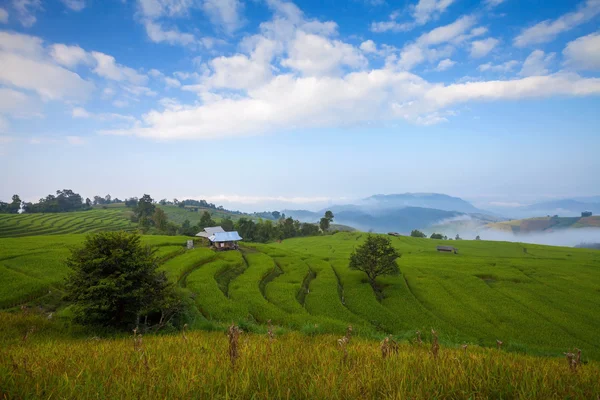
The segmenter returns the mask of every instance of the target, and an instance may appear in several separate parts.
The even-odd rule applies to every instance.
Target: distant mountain
[[[380,233],[385,233],[390,231],[394,231],[407,234],[414,229],[423,229],[444,220],[451,219],[466,215],[458,212],[415,207],[405,207],[405,208],[389,210],[385,213],[371,214],[361,211],[348,211],[334,212],[335,217],[334,222],[340,224],[347,225],[363,231],[372,231]],[[322,217],[323,213],[312,212],[304,210],[285,210],[284,213],[289,216],[304,222],[316,222]]]
[[[414,229],[424,229],[433,225],[446,224],[456,219],[468,220],[479,226],[499,219],[486,212],[475,207],[470,203],[462,199],[442,194],[430,193],[403,193],[405,194],[376,195],[363,199],[356,204],[334,205],[322,210],[315,212],[304,210],[282,210],[285,214],[303,222],[318,222],[327,210],[331,210],[335,216],[334,222],[346,225],[365,231],[383,232],[394,231],[402,233],[408,233]]]
[[[386,195],[380,194],[371,196],[363,200],[362,205],[367,208],[382,209],[412,207],[428,208],[440,210],[461,212],[466,213],[488,213],[477,208],[470,203],[460,198],[443,194],[431,193],[405,193],[403,194],[392,194]]]

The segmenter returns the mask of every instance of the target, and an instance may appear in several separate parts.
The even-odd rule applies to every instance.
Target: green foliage
[[[201,218],[198,227],[199,225],[200,230],[205,228],[207,227],[211,227],[216,225],[216,223],[212,218],[209,212],[208,211],[204,211]]]
[[[334,214],[330,211],[326,211],[324,217],[321,218],[319,224],[321,231],[326,232],[329,228],[334,218]]]
[[[424,233],[418,230],[412,230],[410,236],[413,237],[420,238],[424,238],[427,236]]]
[[[225,231],[229,232],[235,230],[234,223],[230,217],[226,217],[222,219],[221,218],[220,225]]]
[[[349,268],[355,270],[364,272],[367,276],[372,286],[375,287],[376,277],[383,275],[398,275],[400,271],[396,261],[401,255],[392,245],[390,239],[384,236],[380,236],[368,235],[364,243],[355,250],[350,256]]]
[[[31,213],[65,212],[85,210],[89,208],[80,195],[69,189],[62,190],[57,190],[55,195],[50,194],[45,198],[40,199],[38,203],[23,203],[24,212]],[[11,205],[14,212],[15,208],[17,212],[20,205],[20,200],[16,194]],[[17,199],[18,201],[18,207],[17,207]]]
[[[432,239],[440,239],[440,240],[444,239],[444,236],[441,234],[436,233],[432,233],[430,237]]]
[[[176,307],[175,300],[165,274],[157,271],[158,261],[152,250],[142,244],[140,236],[136,234],[120,232],[107,232],[90,235],[86,238],[82,247],[73,249],[66,263],[72,272],[68,277],[65,286],[68,300],[74,304],[78,321],[87,324],[120,328],[129,328],[139,325],[141,317],[150,315],[158,310],[172,309]],[[164,322],[164,314],[159,323]]]

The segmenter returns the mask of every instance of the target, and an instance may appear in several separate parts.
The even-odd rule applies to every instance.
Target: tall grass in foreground
[[[572,368],[565,358],[539,358],[472,346],[467,349],[440,347],[435,358],[429,345],[394,343],[394,350],[382,357],[381,343],[347,335],[341,346],[337,336],[328,335],[309,337],[296,333],[274,336],[233,332],[189,332],[164,336],[144,336],[142,345],[136,335],[113,339],[60,336],[49,321],[30,319],[12,322],[10,330],[0,328],[0,398],[167,398],[171,399],[208,398],[254,399],[281,398],[341,399],[346,398],[415,398],[420,399],[443,398],[529,398],[545,399],[562,398],[597,399],[600,394],[600,364],[593,362]],[[37,328],[24,339],[16,335],[16,327],[27,328],[36,324]],[[15,318],[0,315],[3,323]]]

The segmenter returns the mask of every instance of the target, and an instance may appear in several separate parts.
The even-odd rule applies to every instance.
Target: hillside
[[[13,237],[39,235],[63,234],[123,230],[135,230],[136,224],[130,222],[128,210],[122,207],[113,207],[106,209],[98,209],[65,213],[44,213],[22,214],[0,214],[0,237]]]
[[[348,270],[349,253],[367,237],[362,233],[339,233],[331,236],[290,239],[268,245],[246,244],[242,252],[215,253],[205,248],[183,251],[184,238],[152,236],[143,239],[159,249],[164,262],[162,266],[172,280],[188,292],[198,311],[198,319],[191,326],[200,326],[208,321],[265,324],[268,320],[287,329],[318,333],[343,333],[348,324],[352,324],[356,334],[366,336],[388,333],[401,337],[412,337],[417,329],[425,332],[435,328],[446,343],[460,344],[464,342],[493,347],[496,339],[504,340],[506,350],[538,354],[557,355],[574,346],[584,349],[586,356],[600,360],[600,316],[595,312],[600,306],[600,273],[600,253],[594,250],[552,247],[514,243],[475,241],[455,242],[460,252],[456,255],[436,252],[435,245],[448,242],[406,237],[392,238],[393,244],[403,254],[399,262],[402,275],[380,279],[384,296],[380,302],[360,272]],[[66,272],[64,263],[69,247],[83,241],[83,235],[0,238],[0,271],[4,284],[0,290],[0,307],[9,307],[34,299],[40,304],[49,291],[59,291]]]
[[[516,233],[549,232],[558,230],[584,228],[600,228],[600,216],[592,216],[590,217],[543,217],[497,222],[486,225],[486,228],[491,229]]]

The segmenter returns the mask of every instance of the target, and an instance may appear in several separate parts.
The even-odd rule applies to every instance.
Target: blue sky
[[[523,204],[555,197],[598,195],[600,184],[600,31],[600,0],[566,1],[518,0],[341,0],[290,2],[278,0],[0,0],[0,161],[4,167],[0,183],[0,199],[7,200],[14,192],[31,201],[59,189],[71,188],[85,196],[108,193],[121,198],[149,193],[155,197],[202,198],[240,209],[319,207],[380,193],[439,192],[464,197],[479,205]]]

